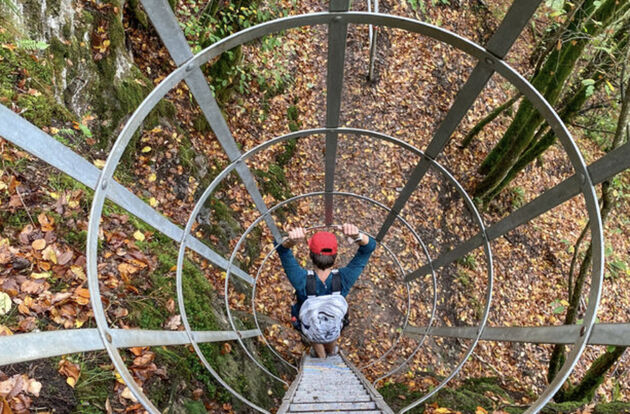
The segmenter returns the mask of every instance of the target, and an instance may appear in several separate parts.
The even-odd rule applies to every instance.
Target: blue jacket
[[[300,266],[294,256],[291,250],[280,245],[278,245],[277,250],[287,277],[294,288],[297,296],[298,301],[291,313],[295,315],[299,312],[300,305],[307,299],[306,284],[307,270]],[[376,246],[375,240],[370,237],[368,244],[359,247],[353,259],[349,262],[347,266],[339,269],[342,288],[341,293],[345,298],[363,270]],[[324,283],[318,278],[316,278],[316,292],[317,296],[332,294],[332,272]]]

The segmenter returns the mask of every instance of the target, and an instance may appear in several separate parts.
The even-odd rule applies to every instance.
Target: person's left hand
[[[342,230],[345,236],[348,238],[349,242],[358,242],[362,246],[368,244],[369,240],[368,236],[364,233],[360,232],[357,226],[349,223],[344,223],[342,226]]]

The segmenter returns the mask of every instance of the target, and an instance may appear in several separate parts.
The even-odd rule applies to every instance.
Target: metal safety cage
[[[469,338],[473,340],[465,356],[469,356],[478,340],[488,340],[572,344],[573,348],[556,377],[526,412],[536,413],[549,401],[571,372],[587,344],[630,345],[630,324],[594,324],[600,296],[603,271],[603,236],[598,204],[594,186],[630,167],[630,143],[618,148],[587,167],[569,132],[543,96],[503,59],[539,5],[540,0],[520,0],[513,3],[499,27],[484,47],[436,26],[406,18],[378,13],[374,12],[349,12],[347,0],[332,0],[328,12],[287,17],[251,27],[222,40],[194,56],[167,0],[142,0],[143,6],[177,66],[148,96],[129,119],[113,147],[102,171],[4,106],[0,106],[0,132],[1,136],[95,190],[89,221],[87,248],[88,285],[97,328],[24,334],[0,338],[0,364],[7,364],[73,352],[106,349],[114,365],[133,394],[149,412],[158,413],[157,409],[136,384],[119,354],[119,348],[144,345],[192,344],[210,373],[238,398],[260,412],[268,412],[232,390],[212,368],[201,352],[198,343],[209,341],[237,340],[260,335],[260,330],[236,331],[230,316],[233,332],[194,332],[188,323],[181,284],[184,251],[189,248],[227,272],[226,287],[231,273],[255,287],[255,278],[233,266],[234,253],[229,261],[189,234],[201,202],[196,205],[185,228],[178,227],[113,179],[117,165],[130,139],[156,104],[179,82],[185,81],[231,162],[221,176],[233,171],[239,175],[260,214],[257,223],[264,222],[278,243],[282,237],[250,171],[244,161],[248,154],[241,154],[199,67],[225,51],[268,34],[302,26],[324,25],[328,27],[328,46],[326,115],[324,128],[301,131],[263,143],[257,150],[285,139],[317,133],[324,135],[326,147],[324,192],[299,197],[324,197],[324,226],[334,223],[333,209],[335,197],[364,197],[335,192],[335,169],[339,134],[363,134],[393,142],[397,140],[378,132],[340,128],[339,122],[348,24],[367,25],[376,29],[387,27],[410,31],[450,45],[476,59],[477,64],[455,99],[393,205],[387,208],[388,214],[375,238],[381,242],[392,225],[398,221],[406,225],[401,212],[415,189],[419,187],[430,166],[440,166],[436,162],[455,130],[493,74],[497,73],[519,90],[543,116],[558,137],[576,173],[487,229],[464,190],[455,183],[474,213],[479,226],[479,233],[454,248],[433,259],[427,255],[428,264],[406,274],[403,282],[409,282],[431,272],[435,286],[435,271],[483,245],[488,261],[488,289],[484,314],[478,326],[450,328],[432,326],[436,302],[427,327],[405,327],[405,333],[412,335],[429,336]],[[583,194],[586,203],[593,245],[593,264],[590,282],[591,287],[583,325],[561,327],[485,328],[492,291],[492,257],[488,243],[579,194]],[[97,269],[99,221],[106,198],[111,200],[180,244],[177,269],[177,291],[179,308],[186,331],[178,332],[115,329],[108,325],[101,300]],[[371,33],[370,74],[376,49],[375,31]],[[430,394],[401,410],[405,413],[427,399]],[[465,357],[443,384],[459,372],[464,363]],[[401,140],[400,145],[421,154]],[[203,194],[212,192],[213,184]]]

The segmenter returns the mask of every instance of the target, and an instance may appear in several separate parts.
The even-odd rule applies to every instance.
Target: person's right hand
[[[288,236],[284,241],[283,243],[282,243],[284,247],[289,248],[293,246],[302,239],[305,239],[306,237],[305,233],[305,229],[301,227],[299,227],[295,228],[289,229]]]

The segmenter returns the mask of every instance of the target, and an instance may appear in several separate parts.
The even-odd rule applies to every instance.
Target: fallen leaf
[[[230,343],[226,342],[222,344],[221,354],[223,354],[224,355],[230,353],[232,349],[232,347]]]
[[[11,299],[8,294],[4,292],[0,292],[0,315],[3,315],[7,314],[10,310],[12,305]]]
[[[38,239],[34,241],[33,241],[31,245],[31,246],[34,250],[38,250],[38,251],[43,249],[46,247],[46,243],[45,239]]]
[[[204,394],[203,389],[199,388],[197,388],[192,392],[192,396],[194,400],[199,400],[203,395]]]
[[[127,387],[125,387],[121,394],[121,397],[130,400],[134,402],[138,402],[137,401],[136,397],[132,394],[130,389]]]
[[[71,260],[73,256],[73,252],[70,250],[68,250],[66,251],[57,257],[58,263],[58,264],[63,265],[65,265]]]
[[[86,276],[82,267],[80,266],[74,266],[74,265],[70,267],[70,271],[78,278],[82,280],[86,280]]]
[[[80,375],[80,366],[71,362],[66,359],[62,359],[59,363],[59,367],[58,369],[59,373],[67,377],[66,381],[73,389]]]
[[[42,255],[43,259],[52,262],[53,264],[57,264],[58,262],[56,254],[54,248],[50,245],[49,245],[42,251]]]
[[[41,230],[45,232],[53,231],[54,229],[54,225],[55,221],[53,217],[48,216],[43,212],[38,215],[38,221],[41,227]]]
[[[0,413],[3,414],[13,414],[13,412],[10,407],[8,403],[4,397],[0,397]]]
[[[38,397],[42,387],[41,383],[31,378],[28,382],[27,392],[36,397]]]
[[[134,239],[135,239],[138,241],[143,241],[145,240],[145,236],[141,231],[137,230],[133,235]]]
[[[173,315],[168,319],[164,326],[167,329],[173,330],[177,330],[181,325],[181,315]]]
[[[44,280],[41,279],[39,280],[26,279],[20,286],[20,288],[24,293],[31,294],[39,294],[45,289]]]

